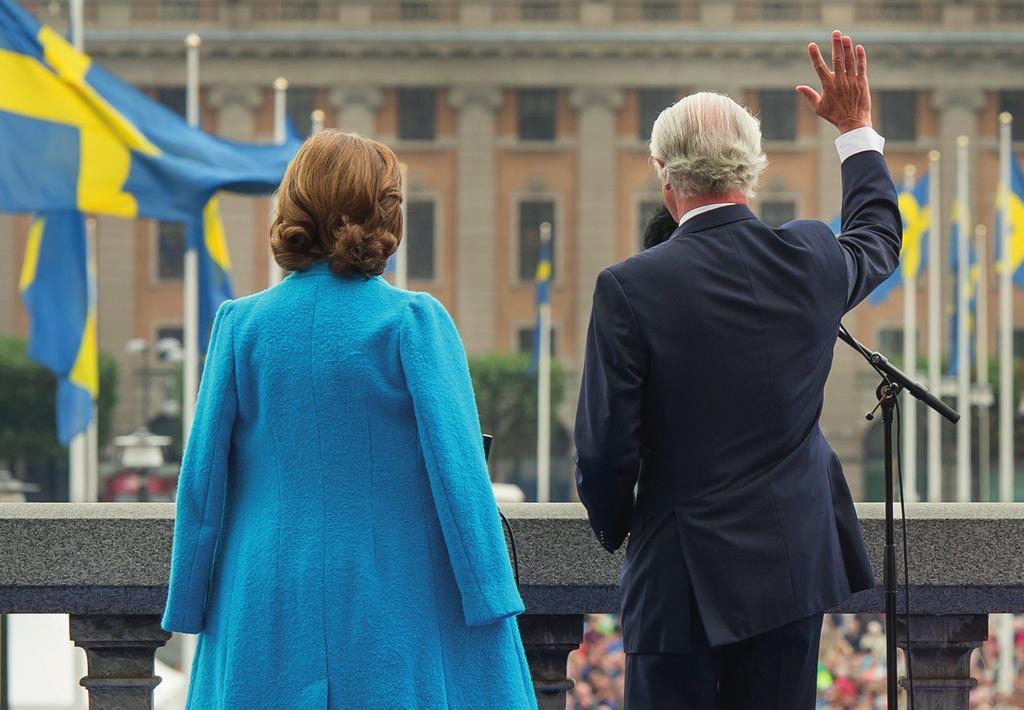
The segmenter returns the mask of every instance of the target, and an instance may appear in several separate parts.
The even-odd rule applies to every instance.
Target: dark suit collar
[[[680,235],[700,232],[737,221],[757,218],[747,205],[733,204],[701,213],[684,222],[675,233]]]

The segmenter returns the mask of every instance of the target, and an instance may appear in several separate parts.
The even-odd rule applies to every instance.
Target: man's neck
[[[714,204],[729,203],[748,205],[747,197],[741,193],[730,193],[723,195],[700,195],[676,200],[675,207],[677,211],[673,216],[677,222],[687,213],[694,209]]]

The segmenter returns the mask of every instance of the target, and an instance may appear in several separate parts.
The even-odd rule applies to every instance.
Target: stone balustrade
[[[89,691],[92,710],[132,710],[152,707],[152,689],[160,682],[153,672],[153,653],[170,636],[158,626],[166,594],[174,509],[171,504],[0,504],[0,613],[68,613],[70,638],[87,652],[88,674],[81,682]],[[1024,504],[908,504],[912,623],[916,705],[919,710],[967,709],[970,686],[968,655],[986,639],[988,613],[1024,611]],[[565,708],[565,694],[573,683],[566,676],[566,656],[581,642],[584,614],[617,611],[617,580],[621,554],[609,555],[596,544],[579,504],[520,504],[503,506],[515,536],[526,612],[519,621],[541,709]],[[881,504],[860,504],[858,510],[877,576],[881,579],[883,510]],[[880,612],[883,606],[880,588],[856,596],[835,612]]]

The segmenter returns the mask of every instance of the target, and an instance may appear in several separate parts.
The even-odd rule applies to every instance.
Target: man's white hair
[[[659,178],[682,197],[725,195],[738,192],[752,198],[760,177],[768,163],[762,148],[759,121],[744,108],[727,96],[709,92],[699,92],[688,96],[662,111],[654,123],[650,144],[651,157],[663,163],[657,167]]]

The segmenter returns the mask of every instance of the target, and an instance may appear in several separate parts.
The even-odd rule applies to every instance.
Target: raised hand
[[[862,45],[853,45],[851,38],[836,30],[832,34],[832,70],[829,69],[818,45],[814,43],[808,44],[808,55],[822,85],[821,93],[806,85],[797,86],[795,90],[805,97],[816,114],[833,124],[843,133],[863,127],[871,127],[871,101],[867,73],[867,56]]]

